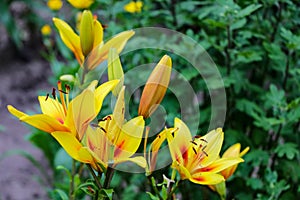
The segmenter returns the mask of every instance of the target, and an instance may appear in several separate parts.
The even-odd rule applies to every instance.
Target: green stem
[[[231,34],[230,27],[229,24],[226,28],[227,34],[227,47],[225,49],[226,59],[227,75],[229,76],[231,72],[231,65],[230,52],[229,52],[231,48]]]
[[[176,170],[174,169],[172,169],[171,181],[173,181],[169,183],[168,190],[168,194],[171,193],[173,185],[173,184],[175,181],[174,182],[176,175]]]
[[[169,193],[168,192],[167,200],[171,200],[173,195],[177,189],[179,184],[180,180],[176,182],[175,185]]]
[[[160,194],[158,189],[157,189],[155,180],[153,176],[149,177],[151,176],[147,176],[147,177],[151,184],[153,190],[160,200],[163,200],[162,196]]]
[[[84,84],[85,76],[86,75],[88,71],[84,65],[83,73],[82,71],[82,77],[80,82],[82,86]]]
[[[74,200],[75,199],[74,186],[74,178],[76,174],[76,162],[73,158],[72,163],[72,169],[71,176],[70,185],[69,194],[69,198],[70,200]]]
[[[95,173],[90,164],[87,164],[88,168],[92,175],[94,179],[99,190],[103,189],[102,188],[102,186],[98,178]]]
[[[107,168],[106,177],[104,183],[104,188],[107,189],[110,187],[110,183],[112,179],[114,173],[114,169],[110,166]]]

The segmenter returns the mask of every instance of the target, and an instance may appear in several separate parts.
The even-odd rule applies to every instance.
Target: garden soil
[[[27,112],[38,112],[37,105],[38,105],[37,94],[38,91],[51,91],[51,87],[47,80],[51,72],[49,64],[40,58],[39,53],[32,50],[34,55],[27,56],[28,51],[19,52],[19,56],[15,56],[15,50],[7,49],[0,49],[0,138],[0,200],[28,200],[39,199],[48,200],[46,189],[51,185],[50,181],[42,184],[40,180],[44,177],[39,171],[30,161],[16,152],[24,152],[30,154],[34,158],[51,174],[51,172],[47,166],[47,162],[40,150],[36,148],[25,138],[29,133],[29,128],[14,117],[7,111],[7,104],[11,104],[20,109]],[[26,54],[26,59],[23,58]]]

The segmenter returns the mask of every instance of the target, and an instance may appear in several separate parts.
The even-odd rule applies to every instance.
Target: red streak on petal
[[[64,120],[60,118],[57,118],[58,121],[62,124],[64,124]]]
[[[119,155],[122,151],[123,145],[124,147],[125,140],[124,140],[118,145],[117,145],[114,153],[114,157],[118,157]]]
[[[189,151],[185,150],[182,155],[182,157],[184,161],[185,165],[187,163],[188,159],[188,152]]]
[[[200,182],[204,182],[205,180],[203,176],[198,176],[200,177],[194,177],[192,178]]]
[[[88,146],[93,152],[95,148],[95,147],[89,137],[88,140]]]

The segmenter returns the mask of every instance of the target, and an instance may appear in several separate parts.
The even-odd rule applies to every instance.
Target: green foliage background
[[[108,25],[107,32],[113,34],[126,29],[148,26],[157,26],[176,30],[189,36],[198,42],[209,54],[218,67],[223,78],[227,96],[227,109],[225,127],[225,138],[224,149],[237,142],[241,143],[243,147],[250,146],[250,151],[245,157],[245,163],[239,165],[238,171],[228,182],[228,199],[298,199],[300,195],[300,188],[298,184],[300,179],[300,89],[300,63],[298,59],[300,50],[300,14],[298,1],[279,0],[246,0],[234,1],[230,0],[206,1],[189,1],[161,0],[159,1],[144,1],[143,12],[134,14],[124,13],[123,6],[129,1],[99,2],[101,8],[98,13]],[[205,103],[200,105],[201,115],[201,122],[199,130],[206,130],[210,116],[210,102],[206,87],[200,75],[190,70],[185,70],[189,66],[177,57],[173,57],[174,68],[183,74],[189,81],[195,90],[204,92]],[[183,195],[183,199],[198,199],[200,195],[204,199],[213,198],[211,193],[207,188],[192,184],[185,183],[179,189]],[[142,63],[153,62],[154,54],[162,53],[145,51],[134,55],[122,63],[131,64],[128,68],[136,66]],[[167,107],[173,107],[173,116],[177,116],[176,102],[172,105],[171,97],[169,93],[164,101],[168,102]],[[136,199],[140,199],[137,194]]]

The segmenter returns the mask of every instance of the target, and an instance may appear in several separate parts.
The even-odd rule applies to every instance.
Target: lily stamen
[[[46,96],[45,100],[46,102],[49,97],[49,93],[47,93]]]
[[[53,99],[56,99],[56,89],[54,88],[52,88],[52,95]]]
[[[61,103],[63,107],[65,114],[67,114],[67,107],[64,96],[65,92],[63,92],[62,87],[61,81],[58,81],[58,89],[60,97]]]

